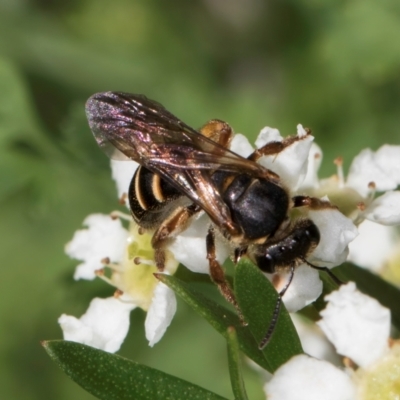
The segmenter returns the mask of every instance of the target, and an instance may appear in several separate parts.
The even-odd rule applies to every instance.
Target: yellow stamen
[[[112,219],[116,219],[119,218],[123,220],[128,220],[126,221],[132,222],[132,216],[129,214],[121,212],[121,211],[116,210],[112,212],[111,211],[110,215]]]

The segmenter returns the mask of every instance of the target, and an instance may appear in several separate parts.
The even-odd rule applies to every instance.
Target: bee
[[[211,222],[205,241],[211,279],[216,283],[223,296],[235,306],[243,320],[232,289],[225,278],[224,270],[216,258],[215,236],[218,231],[231,245],[234,263],[245,255],[264,272],[273,273],[283,270],[290,271],[290,278],[280,293],[269,328],[259,347],[264,348],[272,336],[280,310],[282,297],[290,284],[296,267],[303,263],[330,273],[329,269],[312,265],[306,260],[321,240],[318,228],[309,218],[290,219],[289,214],[292,208],[310,206],[320,201],[306,196],[296,196],[292,198],[277,174],[256,162],[261,156],[277,154],[300,137],[290,137],[281,142],[271,142],[253,152],[249,157],[244,158],[228,149],[234,132],[227,123],[216,119],[208,122],[198,131],[190,127],[173,115],[157,102],[140,95],[117,92],[106,92],[93,95],[86,103],[86,112],[90,127],[98,144],[111,158],[119,160],[134,160],[140,164],[131,181],[128,196],[132,216],[139,226],[146,230],[154,231],[152,238],[156,265],[161,272],[164,268],[168,243],[188,226],[195,215],[205,211]]]

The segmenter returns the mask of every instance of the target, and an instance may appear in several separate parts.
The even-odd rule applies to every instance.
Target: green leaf
[[[239,345],[237,336],[236,331],[234,327],[229,327],[227,331],[227,343],[228,357],[230,376],[232,388],[235,398],[235,400],[248,400],[247,394],[245,388],[242,373],[240,360]]]
[[[117,355],[108,353],[79,343],[64,341],[47,341],[42,343],[46,351],[62,370],[87,391],[102,400],[152,400],[156,399],[185,400],[189,399],[204,400],[224,400],[224,398],[195,385],[157,370],[139,364]]]
[[[241,323],[237,315],[211,300],[207,298],[188,284],[172,276],[161,274],[155,274],[158,279],[168,286],[199,314],[203,317],[220,333],[226,338],[228,327],[232,326],[236,329],[239,341],[240,349],[250,358],[259,365],[268,371],[272,371],[272,367],[258,348],[258,344],[254,338],[248,327],[244,327]]]
[[[334,269],[334,271],[341,280],[346,281],[355,281],[358,289],[362,292],[375,298],[383,305],[391,310],[393,326],[394,324],[398,330],[400,327],[400,290],[388,282],[384,280],[377,275],[367,270],[352,264],[348,263]]]
[[[242,311],[250,329],[258,344],[263,339],[270,325],[278,297],[278,294],[273,286],[257,267],[244,258],[236,267],[235,282],[235,291],[239,305]],[[282,305],[274,332],[270,341],[263,351],[264,354],[273,372],[293,356],[303,352],[301,344],[295,328],[288,313],[283,304]]]
[[[187,268],[181,264],[180,264],[175,274],[174,273],[174,277],[182,281],[189,283],[204,283],[214,285],[209,275],[207,274],[196,273],[191,271]]]

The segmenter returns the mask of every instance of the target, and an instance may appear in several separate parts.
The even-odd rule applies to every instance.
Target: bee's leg
[[[229,124],[223,121],[216,119],[214,119],[209,121],[199,129],[200,133],[224,147],[228,147],[230,143],[233,136],[233,131]]]
[[[191,217],[201,210],[197,205],[192,204],[192,205],[185,207],[178,207],[158,228],[153,235],[152,240],[152,245],[155,251],[155,260],[157,268],[161,271],[164,270],[166,259],[165,248],[170,239],[174,237],[185,229]]]
[[[209,263],[210,275],[212,280],[217,286],[224,298],[234,306],[243,325],[246,325],[243,315],[239,306],[236,300],[233,290],[226,279],[224,270],[220,264],[216,259],[216,255],[215,238],[214,229],[210,227],[206,238],[206,242],[207,256]]]
[[[257,149],[249,156],[247,158],[252,161],[256,161],[263,156],[277,155],[281,152],[287,147],[297,141],[300,141],[307,137],[312,131],[306,129],[307,134],[303,136],[290,136],[286,138],[281,141],[275,141],[269,142],[263,146]]]
[[[298,195],[299,196],[294,196],[292,199],[293,203],[293,207],[307,207],[313,210],[318,210],[330,208],[333,209],[337,209],[337,207],[336,206],[331,204],[328,200],[324,200],[314,197],[313,197]]]

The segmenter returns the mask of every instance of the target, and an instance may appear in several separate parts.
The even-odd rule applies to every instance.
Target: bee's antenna
[[[322,267],[314,265],[308,262],[306,259],[301,260],[311,267],[315,269],[323,271],[328,274],[329,277],[339,286],[340,286],[344,283],[327,267]]]
[[[282,290],[278,293],[278,297],[273,314],[269,327],[264,337],[260,343],[259,346],[259,350],[263,350],[269,342],[275,329],[279,315],[282,302],[282,298],[285,293],[289,287],[293,279],[295,268],[294,264],[292,264],[290,268],[290,276],[288,281]]]

